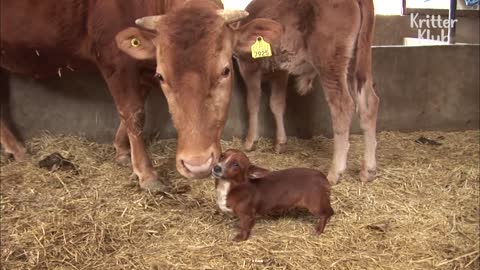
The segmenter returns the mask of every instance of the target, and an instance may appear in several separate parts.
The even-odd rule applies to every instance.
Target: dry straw
[[[327,269],[479,269],[479,131],[457,133],[439,133],[427,132],[406,134],[389,132],[379,134],[378,152],[379,178],[363,186],[357,179],[362,150],[361,137],[353,135],[348,169],[341,183],[333,188],[332,201],[336,213],[320,238],[312,235],[314,218],[302,211],[279,217],[265,217],[258,219],[251,240],[238,244],[232,242],[235,219],[219,212],[215,204],[213,179],[185,180],[174,171],[175,141],[153,141],[150,146],[155,166],[161,178],[169,183],[170,191],[164,194],[151,194],[140,191],[135,180],[129,180],[131,169],[120,167],[113,163],[113,146],[93,143],[82,138],[44,135],[27,143],[33,154],[31,161],[15,162],[1,161],[1,269]],[[301,166],[327,170],[331,155],[331,140],[319,136],[310,140],[290,139],[288,153],[281,155],[273,154],[271,141],[261,139],[256,151],[248,154],[255,163],[273,169]],[[69,172],[49,172],[37,167],[38,160],[53,152],[59,152],[79,166],[80,172],[77,176]],[[441,146],[422,145],[414,142],[421,135],[440,142]],[[240,139],[222,143],[226,147],[241,147]]]

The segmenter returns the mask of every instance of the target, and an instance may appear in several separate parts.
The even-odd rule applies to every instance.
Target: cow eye
[[[228,77],[229,76],[231,71],[229,67],[225,67],[222,71],[221,75],[224,77]]]
[[[163,83],[164,81],[164,76],[163,78],[162,74],[158,73],[155,73],[154,77],[160,82]]]

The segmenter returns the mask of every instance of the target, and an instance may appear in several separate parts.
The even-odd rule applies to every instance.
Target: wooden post
[[[450,0],[449,17],[449,23],[448,40],[449,44],[455,44],[456,23],[457,22],[453,23],[456,18],[457,0]]]

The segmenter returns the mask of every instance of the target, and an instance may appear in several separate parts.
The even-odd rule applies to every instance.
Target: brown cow
[[[142,82],[150,82],[154,74],[156,57],[156,78],[165,94],[178,135],[177,170],[187,178],[207,176],[220,153],[220,137],[226,118],[232,87],[232,60],[233,48],[242,51],[250,47],[245,45],[253,42],[256,35],[265,35],[273,39],[280,34],[278,23],[268,20],[256,20],[235,31],[227,25],[245,16],[245,12],[233,13],[224,12],[219,1],[205,0],[189,1],[185,4],[183,0],[145,0],[141,1],[103,0],[74,0],[66,2],[54,0],[33,1],[25,0],[7,1],[1,0],[1,69],[41,77],[69,71],[99,70],[106,81],[120,116],[121,123],[116,135],[114,145],[117,152],[116,161],[126,161],[130,152],[134,172],[138,177],[142,188],[154,190],[163,188],[149,158],[141,135],[144,124],[144,101],[148,91]],[[25,149],[8,127],[2,113],[1,126],[1,142],[5,151],[20,160],[25,154]],[[136,22],[146,27],[153,27],[158,33],[132,27],[135,20],[143,17]],[[133,59],[122,50],[142,61]],[[166,13],[164,16],[152,16]]]
[[[334,158],[327,178],[333,184],[337,183],[340,175],[345,170],[349,145],[349,131],[355,102],[360,116],[360,122],[365,138],[365,149],[364,162],[360,177],[365,182],[373,177],[376,169],[375,151],[376,147],[376,123],[379,100],[373,89],[371,69],[371,48],[374,23],[374,9],[372,0],[300,0],[296,1],[280,0],[254,0],[245,8],[251,15],[241,23],[247,23],[254,18],[269,18],[280,22],[285,28],[279,46],[273,46],[273,57],[255,60],[248,54],[238,53],[240,69],[248,90],[247,99],[249,115],[249,128],[245,143],[245,150],[251,150],[258,137],[257,128],[262,79],[269,79],[272,83],[270,106],[275,118],[277,128],[276,141],[276,151],[282,152],[287,139],[285,133],[283,116],[285,111],[286,88],[289,74],[296,75],[297,89],[300,94],[306,94],[311,88],[314,79],[319,73],[323,90],[331,112],[334,135]]]

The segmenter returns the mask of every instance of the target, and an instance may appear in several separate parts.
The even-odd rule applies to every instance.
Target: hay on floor
[[[187,180],[179,176],[174,169],[175,141],[154,141],[149,145],[159,176],[170,183],[170,193],[153,195],[139,190],[137,182],[130,179],[131,169],[118,166],[112,161],[114,153],[112,146],[93,143],[82,138],[45,135],[27,142],[33,155],[31,160],[16,162],[1,161],[1,269],[322,269],[330,267],[334,269],[479,269],[479,131],[453,133],[427,132],[406,134],[391,132],[378,134],[378,179],[364,186],[357,180],[362,154],[362,137],[352,135],[348,169],[340,184],[333,187],[332,202],[336,212],[320,238],[313,235],[314,218],[307,213],[301,212],[277,218],[265,217],[258,219],[250,240],[239,244],[232,242],[235,219],[219,212],[215,203],[213,179]],[[299,166],[316,168],[326,172],[332,155],[332,141],[321,136],[310,140],[290,139],[288,153],[281,155],[273,154],[271,140],[261,139],[256,150],[248,155],[256,164],[273,169]],[[78,175],[63,171],[49,172],[38,167],[38,160],[54,152],[58,152],[78,165],[80,170]],[[423,145],[414,141],[421,136],[438,141],[440,146]],[[230,142],[223,142],[223,148],[241,148],[241,141],[236,139]]]

